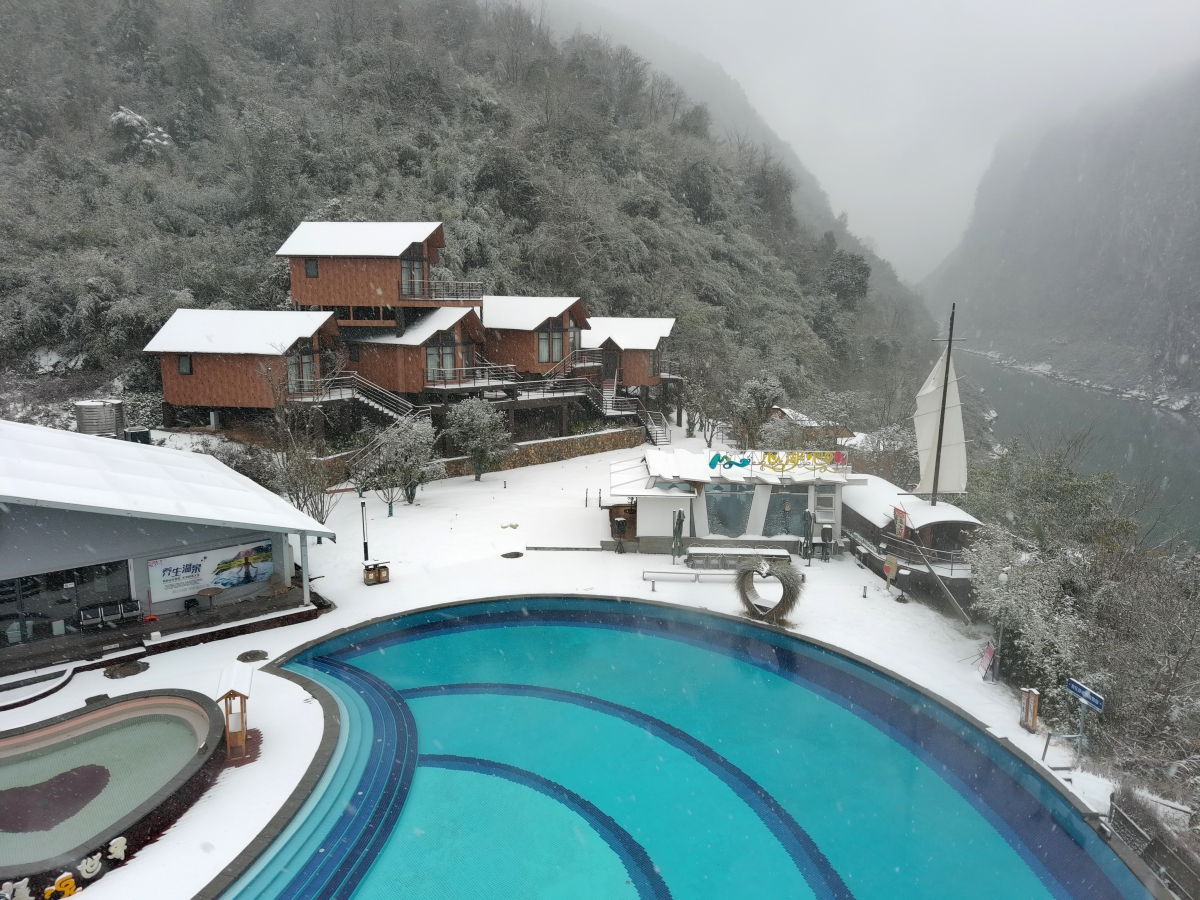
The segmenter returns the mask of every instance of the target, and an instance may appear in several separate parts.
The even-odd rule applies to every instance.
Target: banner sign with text
[[[1068,680],[1068,690],[1082,702],[1093,709],[1097,712],[1102,712],[1104,707],[1104,697],[1072,678]]]
[[[245,584],[268,581],[273,573],[273,541],[268,540],[249,544],[230,547],[150,561],[148,565],[152,601],[157,602],[164,600],[191,597],[204,588],[230,588]]]

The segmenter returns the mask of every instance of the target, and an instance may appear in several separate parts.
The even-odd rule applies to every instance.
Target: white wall
[[[685,513],[684,536],[688,536],[690,532],[691,505],[690,498],[682,495],[672,497],[638,497],[637,502],[637,532],[639,537],[672,537],[672,516],[676,509],[683,509]]]

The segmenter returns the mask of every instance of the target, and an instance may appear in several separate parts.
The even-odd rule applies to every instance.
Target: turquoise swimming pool
[[[658,605],[600,600],[528,598],[461,605],[406,615],[334,638],[294,657],[286,667],[319,682],[336,698],[341,716],[340,742],[318,786],[284,832],[224,895],[224,900],[373,897],[720,898],[751,896],[811,898],[1149,898],[1147,890],[1067,801],[1010,753],[956,715],[902,684],[826,649],[738,620]]]

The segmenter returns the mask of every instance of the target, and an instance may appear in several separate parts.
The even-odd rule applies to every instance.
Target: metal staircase
[[[289,399],[298,402],[325,402],[335,400],[355,400],[397,422],[410,416],[429,417],[429,407],[418,407],[396,394],[378,385],[355,372],[340,372],[324,379],[301,382],[289,389]]]

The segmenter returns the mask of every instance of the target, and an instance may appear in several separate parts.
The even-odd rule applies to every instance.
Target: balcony
[[[484,285],[480,282],[439,281],[425,280],[412,280],[398,282],[398,296],[400,300],[435,300],[465,302],[479,301],[482,297]]]

